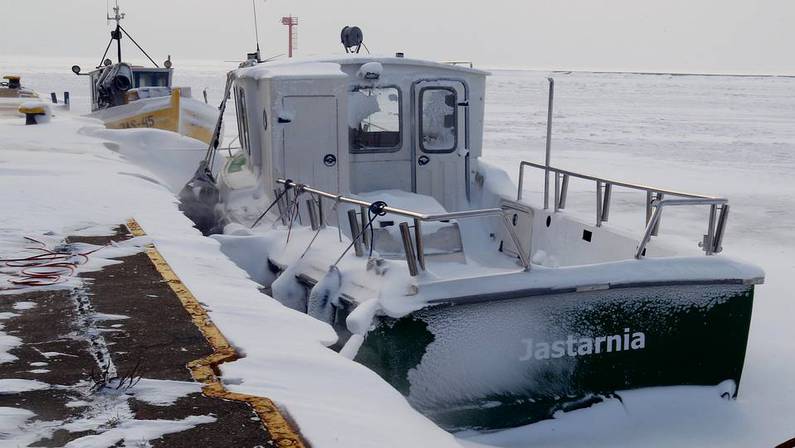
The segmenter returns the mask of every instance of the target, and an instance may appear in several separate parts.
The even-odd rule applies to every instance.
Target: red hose
[[[9,283],[22,287],[28,287],[49,286],[65,282],[76,273],[78,266],[85,264],[90,260],[88,256],[106,247],[106,245],[84,252],[67,252],[48,249],[45,243],[30,237],[24,238],[39,245],[41,247],[28,247],[27,250],[41,251],[42,253],[25,257],[16,258],[0,259],[0,263],[9,268],[21,268],[9,275],[15,278],[10,279]]]

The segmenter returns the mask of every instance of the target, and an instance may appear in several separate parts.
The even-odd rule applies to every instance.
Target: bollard
[[[26,117],[26,125],[34,125],[39,124],[38,117],[42,116],[47,117],[47,106],[42,103],[27,103],[22,105],[18,108],[18,112],[24,114]]]

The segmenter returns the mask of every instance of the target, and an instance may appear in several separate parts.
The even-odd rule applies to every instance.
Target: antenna
[[[252,0],[252,4],[253,8],[255,34],[256,42],[257,60],[259,60],[260,50],[260,44],[258,30],[258,18],[256,6],[256,0]]]
[[[115,1],[115,5],[113,8],[114,14],[115,15],[111,16],[108,11],[107,20],[108,22],[113,21],[115,21],[119,26],[120,21],[124,19],[126,15],[125,13],[121,13],[120,10],[119,1],[117,0]]]

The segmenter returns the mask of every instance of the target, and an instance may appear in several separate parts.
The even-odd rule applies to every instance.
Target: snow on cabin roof
[[[270,78],[287,78],[347,77],[347,76],[340,68],[345,65],[360,65],[370,62],[378,62],[386,66],[393,65],[399,65],[430,68],[441,70],[487,76],[490,72],[463,66],[424,60],[389,56],[381,56],[346,54],[334,56],[311,58],[297,58],[263,63],[250,67],[238,70],[238,77],[243,78],[265,79]]]
[[[286,61],[264,63],[237,70],[238,78],[249,78],[258,80],[262,79],[283,78],[346,78],[347,76],[341,69],[340,64],[328,62],[321,62],[304,60]]]

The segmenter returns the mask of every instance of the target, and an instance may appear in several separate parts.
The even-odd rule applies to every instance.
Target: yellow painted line
[[[180,279],[153,245],[147,245],[146,252],[155,267],[179,299],[195,324],[213,348],[214,353],[206,357],[189,362],[187,366],[195,380],[203,384],[202,391],[208,397],[248,403],[254,410],[278,447],[304,448],[308,446],[300,435],[291,425],[275,404],[267,398],[228,391],[217,376],[218,365],[240,359],[238,353],[212,321],[206,311]],[[145,232],[135,219],[130,219],[126,225],[134,236],[144,236]]]

